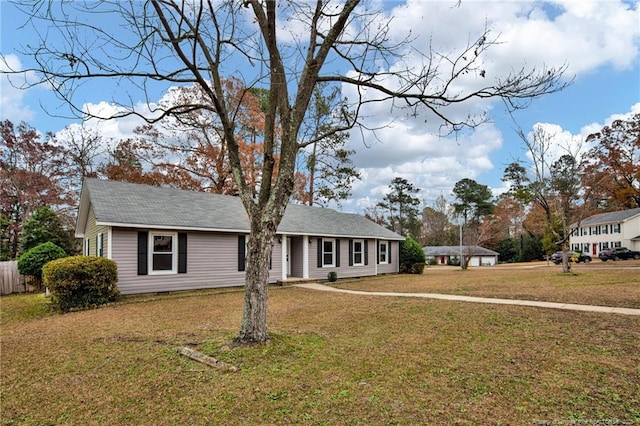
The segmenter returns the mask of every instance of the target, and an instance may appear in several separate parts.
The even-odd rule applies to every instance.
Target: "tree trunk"
[[[246,263],[245,291],[243,317],[239,333],[235,339],[236,343],[253,344],[265,342],[269,340],[267,329],[268,291],[269,267],[271,258],[271,254],[275,233],[264,230],[256,231],[253,228],[248,240]]]
[[[570,273],[571,271],[571,266],[569,262],[569,247],[568,242],[563,242],[561,246],[563,254],[562,253],[563,262],[562,260],[563,269],[563,273]]]

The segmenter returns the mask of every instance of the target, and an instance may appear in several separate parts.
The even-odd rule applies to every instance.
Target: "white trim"
[[[166,232],[163,230],[150,230],[148,233],[148,275],[170,275],[177,274],[178,267],[178,236],[177,232]],[[172,270],[161,270],[155,271],[153,268],[153,259],[154,255],[153,246],[153,236],[171,236],[172,240],[171,246],[172,264]]]
[[[321,245],[322,266],[323,268],[327,267],[328,268],[330,267],[335,268],[336,266],[336,239],[328,238],[322,238],[321,241],[322,247]],[[332,244],[332,251],[331,249],[332,260],[331,264],[325,264],[325,249],[324,251],[325,242],[329,242],[329,240]],[[327,254],[330,252],[326,252]]]
[[[217,228],[197,227],[167,225],[145,224],[137,224],[113,222],[101,221],[96,221],[96,225],[103,226],[145,229],[172,230],[202,231],[211,232],[242,234],[248,234],[250,230],[246,229]],[[324,233],[322,234],[317,234],[318,237],[337,238],[366,239],[383,239],[386,241],[403,241],[405,238],[389,237],[383,237],[376,235],[359,235],[337,234]],[[306,236],[309,235],[301,232],[283,232],[276,232],[276,236]]]
[[[287,237],[286,236],[282,236],[281,238],[280,236],[281,242],[281,277],[283,281],[287,279],[287,265],[288,263],[287,258],[288,248],[287,246],[289,242]]]
[[[360,239],[353,239],[352,242],[352,258],[351,260],[352,266],[364,266],[365,264],[365,245],[364,240]],[[361,258],[360,262],[356,263],[356,261],[355,257],[357,252],[356,251],[356,243],[360,243],[361,249],[358,253],[360,253],[360,258]]]
[[[108,259],[112,259],[112,245],[113,235],[112,228],[110,227],[108,227],[107,232],[107,239],[108,237],[107,246],[107,257]]]
[[[96,241],[96,256],[100,257],[104,257],[104,234],[105,233],[101,232],[97,234]],[[99,251],[102,250],[102,252]]]
[[[311,241],[308,235],[304,235],[303,238],[303,278],[308,280],[309,276],[309,251],[310,241]]]
[[[380,258],[380,253],[381,255],[382,251],[381,249],[379,253],[377,253],[377,259],[376,263],[379,264],[389,264],[389,259],[388,261],[389,256],[390,246],[389,241],[384,240],[383,242],[382,240],[377,243],[381,247],[383,244],[386,248],[385,249],[385,259],[383,262]]]

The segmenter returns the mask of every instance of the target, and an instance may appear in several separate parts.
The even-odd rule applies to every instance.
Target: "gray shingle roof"
[[[248,218],[241,201],[238,197],[190,191],[89,178],[85,180],[83,188],[83,199],[90,199],[97,222],[101,224],[136,227],[212,230],[234,232],[249,232]],[[345,237],[368,237],[397,240],[404,240],[401,236],[359,215],[339,212],[331,209],[290,204],[278,229],[278,234],[290,234]]]
[[[635,208],[633,209],[623,210],[619,211],[597,214],[589,217],[581,221],[580,226],[586,226],[602,224],[615,223],[624,221],[632,217],[640,214],[640,208]]]
[[[460,256],[460,245],[457,246],[427,246],[423,247],[423,252],[424,250],[426,256]],[[496,256],[500,253],[478,246],[462,246],[463,252],[466,256],[470,253],[474,256]]]

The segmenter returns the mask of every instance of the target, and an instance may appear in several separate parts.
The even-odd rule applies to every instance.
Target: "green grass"
[[[51,315],[52,311],[50,304],[50,299],[45,298],[44,293],[36,294],[17,294],[8,296],[0,297],[0,322],[3,326],[32,319],[45,317]]]
[[[271,343],[255,347],[228,347],[240,324],[243,293],[196,292],[177,296],[136,297],[104,308],[66,314],[11,315],[12,321],[6,321],[5,308],[19,305],[14,299],[38,297],[17,295],[0,299],[3,315],[0,356],[3,425],[151,424],[158,425],[208,424],[325,425],[509,424],[522,425],[575,421],[640,423],[640,317],[406,298],[387,298],[318,292],[294,287],[270,291],[269,323]],[[381,279],[355,281],[341,285],[357,287],[417,288],[434,287],[433,270],[421,277],[391,276]],[[471,287],[472,292],[492,293],[467,277],[485,273],[478,271],[438,271],[438,289],[444,279],[452,293],[459,287]],[[238,372],[221,372],[177,354],[179,347],[186,345],[238,367]],[[557,270],[539,271],[526,293],[542,298],[551,291],[547,286],[561,286],[568,281],[556,278]],[[513,273],[496,269],[490,284],[497,293],[505,293],[504,284],[513,278]],[[584,289],[590,296],[576,296],[577,301],[596,298],[599,277],[585,278]],[[639,287],[621,291],[615,299],[624,307],[640,296]],[[626,282],[633,281],[637,271],[628,271]],[[494,275],[502,275],[503,285]]]

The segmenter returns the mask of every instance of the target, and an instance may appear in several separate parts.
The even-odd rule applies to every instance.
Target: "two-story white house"
[[[602,249],[620,247],[625,247],[635,251],[640,251],[640,208],[597,214],[589,217],[581,221],[579,228],[575,228],[570,238],[570,246],[572,250],[587,253],[593,256],[597,256]]]

